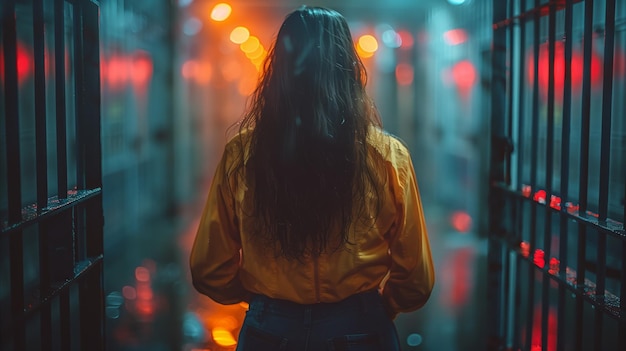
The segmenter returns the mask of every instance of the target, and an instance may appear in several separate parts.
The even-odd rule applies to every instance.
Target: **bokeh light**
[[[232,11],[232,10],[231,6],[225,3],[216,4],[211,13],[211,18],[215,21],[223,21],[227,19],[230,15]]]

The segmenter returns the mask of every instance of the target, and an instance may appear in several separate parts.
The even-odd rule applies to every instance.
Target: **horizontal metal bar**
[[[51,284],[51,290],[42,294],[40,296],[36,296],[30,301],[25,301],[24,312],[24,318],[28,318],[43,307],[48,305],[55,297],[59,296],[82,278],[86,276],[95,267],[103,263],[103,255],[99,255],[99,256],[87,259],[87,260],[76,263],[74,267],[74,277],[69,277],[65,280]]]
[[[547,268],[540,268],[534,263],[531,256],[525,257],[519,248],[515,246],[507,240],[503,238],[493,237],[498,240],[508,246],[511,251],[516,252],[520,259],[533,267],[538,271],[548,276],[553,280],[571,292],[581,297],[587,302],[599,309],[607,315],[619,321],[626,322],[626,316],[620,310],[620,297],[609,292],[599,295],[595,295],[596,287],[595,283],[586,278],[583,283],[577,286],[577,272],[566,267],[565,274],[552,274],[547,271]]]
[[[601,232],[609,234],[622,240],[626,240],[626,229],[623,223],[608,218],[604,221],[601,221],[593,215],[588,213],[581,213],[578,211],[562,211],[549,206],[548,200],[546,203],[541,203],[529,197],[523,195],[521,191],[514,189],[503,183],[496,184],[492,184],[492,188],[500,190],[510,195],[530,201],[538,205],[548,207],[555,213],[566,213],[571,218],[579,222],[582,222]]]
[[[497,22],[493,24],[493,29],[495,30],[500,28],[509,26],[529,19],[531,20],[535,18],[538,13],[539,17],[548,16],[550,6],[554,5],[556,7],[556,11],[564,10],[567,4],[563,1],[553,0],[534,8],[527,11],[523,12],[516,16]],[[583,0],[574,0],[573,3],[577,3]]]
[[[47,207],[39,211],[35,203],[22,209],[22,221],[17,223],[11,224],[4,218],[0,224],[2,236],[20,230],[29,225],[39,221],[47,217],[68,209],[97,196],[101,196],[102,192],[101,188],[95,188],[97,189],[85,190],[73,190],[67,191],[67,198],[59,199],[57,196],[49,198]]]

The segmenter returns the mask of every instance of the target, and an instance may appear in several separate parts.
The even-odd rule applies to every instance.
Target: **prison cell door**
[[[5,350],[103,350],[103,232],[100,133],[99,32],[99,10],[97,0],[1,0],[0,7],[2,26],[0,38],[0,141],[0,200],[1,231],[0,244],[0,349]]]
[[[492,67],[491,141],[489,211],[489,344],[491,350],[626,350],[626,234],[625,230],[626,136],[626,3],[614,0],[494,0]]]

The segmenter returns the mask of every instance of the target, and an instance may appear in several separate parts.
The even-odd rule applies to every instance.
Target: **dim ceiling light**
[[[466,2],[466,0],[448,0],[449,3],[455,5],[460,5]]]

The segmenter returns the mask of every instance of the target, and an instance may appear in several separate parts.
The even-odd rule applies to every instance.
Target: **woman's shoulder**
[[[399,158],[410,157],[410,154],[408,146],[401,138],[385,130],[378,127],[371,127],[368,136],[368,143],[373,147],[386,159],[392,158],[394,159]]]

